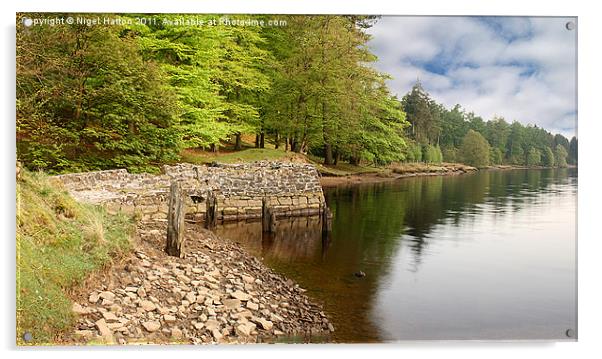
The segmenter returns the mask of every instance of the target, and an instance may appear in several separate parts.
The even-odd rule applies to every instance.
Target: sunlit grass
[[[286,152],[280,149],[272,149],[266,148],[262,149],[258,148],[250,148],[239,151],[211,153],[213,152],[202,151],[191,149],[184,150],[181,154],[181,162],[200,164],[215,162],[228,163],[249,162],[265,160],[276,161],[276,160],[287,161],[299,156],[291,152]]]

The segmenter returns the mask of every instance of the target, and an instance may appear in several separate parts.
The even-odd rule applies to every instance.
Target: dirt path
[[[290,341],[327,341],[334,328],[320,307],[309,299],[296,283],[275,273],[235,244],[220,239],[212,233],[203,229],[189,227],[186,240],[187,256],[182,259],[168,256],[163,252],[165,227],[165,222],[141,222],[138,226],[138,243],[133,255],[107,271],[102,279],[92,280],[77,297],[72,310],[80,315],[72,339],[79,343],[98,342],[116,344],[139,343],[244,343]]]

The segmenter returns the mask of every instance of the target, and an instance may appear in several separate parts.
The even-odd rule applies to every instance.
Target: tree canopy
[[[564,165],[577,163],[577,139],[550,133],[540,127],[507,122],[500,116],[487,121],[457,105],[450,109],[435,101],[418,81],[400,100],[387,87],[389,76],[374,69],[376,58],[367,45],[371,37],[366,31],[376,19],[368,16],[281,16],[287,26],[199,26],[192,23],[172,27],[173,22],[192,20],[209,22],[215,15],[172,15],[149,15],[144,23],[129,21],[110,26],[91,26],[81,25],[17,27],[17,158],[31,169],[43,169],[55,173],[124,167],[134,171],[157,171],[160,164],[178,160],[182,149],[191,148],[216,151],[232,140],[235,149],[241,149],[241,135],[255,135],[257,148],[270,143],[276,148],[305,153],[322,159],[328,166],[342,161],[383,165],[396,161],[438,163],[445,161],[469,161],[477,164]],[[243,17],[237,15],[227,15],[232,21]],[[134,15],[122,15],[123,19],[133,20]],[[265,15],[253,15],[260,21]]]

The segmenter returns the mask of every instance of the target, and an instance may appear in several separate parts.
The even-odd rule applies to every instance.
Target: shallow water
[[[433,339],[536,339],[553,340],[574,339],[576,330],[576,217],[577,173],[574,169],[488,171],[459,176],[411,178],[379,184],[364,184],[325,189],[326,200],[334,213],[331,238],[322,238],[319,218],[299,218],[279,221],[275,235],[261,234],[261,222],[228,224],[217,229],[219,235],[240,243],[277,271],[296,280],[324,305],[336,328],[335,339],[342,342],[364,342]],[[360,279],[353,274],[360,270],[367,275]],[[568,329],[573,330],[572,337],[565,335]]]

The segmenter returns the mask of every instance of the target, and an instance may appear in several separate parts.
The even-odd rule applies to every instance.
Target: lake
[[[280,220],[275,235],[262,234],[261,223],[233,223],[218,227],[217,233],[242,245],[276,271],[294,279],[322,304],[335,326],[334,340],[338,342],[388,342],[404,340],[446,339],[509,340],[576,340],[576,235],[577,169],[531,169],[527,170],[487,170],[465,175],[409,178],[388,182],[325,188],[325,197],[333,213],[332,232],[328,239],[322,237],[320,220],[316,217]],[[360,271],[365,272],[365,277],[355,276]]]

